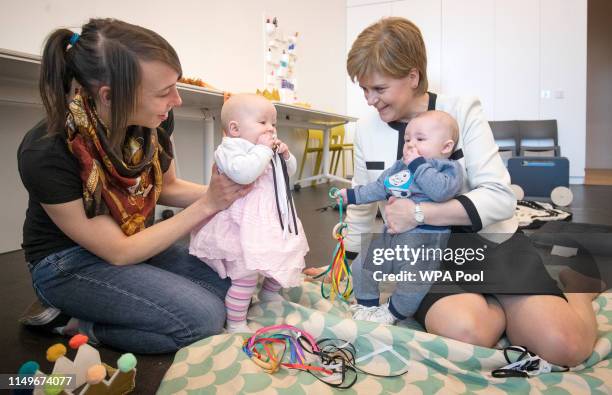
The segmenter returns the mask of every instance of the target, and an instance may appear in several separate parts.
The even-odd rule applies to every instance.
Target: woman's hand
[[[209,206],[214,212],[220,211],[230,206],[237,199],[244,196],[250,192],[252,188],[252,184],[245,185],[237,184],[223,174],[219,173],[217,165],[213,164],[211,179],[206,192],[202,198],[205,204]]]
[[[391,197],[385,208],[385,213],[386,223],[389,233],[402,233],[416,227],[417,225],[414,215],[415,203],[410,199],[399,199],[395,197]]]

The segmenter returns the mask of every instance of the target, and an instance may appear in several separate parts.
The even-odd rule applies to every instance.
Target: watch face
[[[414,216],[415,219],[418,224],[423,224],[424,222],[424,214],[420,206],[420,205],[417,204],[415,207],[415,211]]]

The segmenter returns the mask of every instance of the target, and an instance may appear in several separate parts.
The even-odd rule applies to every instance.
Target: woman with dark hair
[[[250,188],[236,184],[214,171],[208,187],[177,179],[171,139],[174,126],[172,109],[181,105],[176,83],[182,72],[177,54],[167,41],[153,31],[113,19],[91,19],[78,34],[66,29],[57,29],[47,39],[42,56],[40,90],[47,117],[26,134],[19,148],[18,165],[22,180],[30,196],[23,231],[23,245],[37,295],[60,333],[67,334],[78,332],[88,335],[91,342],[99,342],[125,350],[142,353],[170,352],[205,337],[221,332],[225,319],[224,296],[230,284],[176,243],[179,239],[248,192]],[[180,213],[160,223],[152,224],[156,203],[185,208]]]

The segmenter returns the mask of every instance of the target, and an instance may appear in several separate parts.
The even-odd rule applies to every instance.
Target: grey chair
[[[500,152],[508,152],[512,156],[517,156],[519,151],[520,141],[519,121],[489,121],[489,123]],[[511,139],[514,144],[507,144]]]
[[[560,149],[558,142],[558,135],[557,120],[534,120],[530,121],[519,121],[520,136],[519,153],[520,156],[541,155],[547,152],[552,152],[553,156],[561,156]],[[552,145],[543,146],[529,145],[529,140],[552,140]]]

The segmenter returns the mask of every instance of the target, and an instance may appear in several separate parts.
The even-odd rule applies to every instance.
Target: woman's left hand
[[[417,224],[413,214],[415,205],[411,199],[399,199],[395,197],[391,197],[385,208],[386,223],[389,233],[401,233],[415,228]]]

